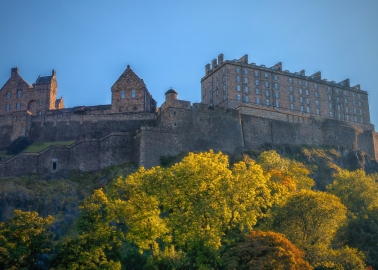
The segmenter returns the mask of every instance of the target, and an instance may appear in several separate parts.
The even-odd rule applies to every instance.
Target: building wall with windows
[[[248,54],[237,60],[223,60],[222,54],[205,67],[205,75],[201,80],[202,97],[201,102],[210,106],[220,106],[230,108],[239,108],[245,106],[252,106],[258,108],[270,108],[286,114],[301,114],[317,118],[329,118],[347,122],[360,128],[372,130],[373,128],[370,122],[370,116],[367,91],[362,91],[359,84],[351,88],[349,78],[338,83],[321,78],[320,71],[307,77],[304,70],[292,73],[286,70],[282,70],[282,62],[268,68],[263,65],[258,66],[254,63],[248,63]]]
[[[36,81],[36,82],[31,85],[20,76],[18,72],[18,68],[11,68],[11,76],[0,90],[0,115],[12,114],[14,112],[18,112],[28,110],[32,115],[43,114],[45,111],[64,108],[64,102],[62,98],[56,99],[58,88],[56,78],[56,73],[53,69],[51,76],[39,76]]]

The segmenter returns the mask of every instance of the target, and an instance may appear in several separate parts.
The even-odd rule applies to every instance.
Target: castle
[[[23,175],[31,173],[52,173],[64,170],[79,170],[88,171],[126,162],[134,162],[142,166],[150,167],[159,164],[161,156],[169,156],[191,151],[205,151],[211,149],[232,154],[244,149],[256,149],[265,144],[292,144],[342,146],[352,149],[362,150],[372,158],[378,160],[378,135],[370,121],[370,117],[367,92],[360,89],[359,85],[351,87],[348,79],[338,83],[322,79],[320,71],[307,77],[304,70],[293,73],[282,69],[282,62],[268,68],[248,62],[247,54],[238,60],[224,60],[222,54],[205,67],[205,75],[201,80],[201,103],[192,104],[188,101],[179,100],[177,92],[171,89],[166,92],[165,101],[159,108],[142,79],[137,76],[129,65],[111,88],[112,101],[110,105],[88,106],[65,108],[63,97],[56,99],[58,89],[55,70],[50,76],[38,77],[35,83],[31,85],[20,76],[17,68],[12,68],[10,78],[0,90],[0,149],[5,149],[18,137],[29,137],[35,142],[74,141],[71,145],[53,145],[38,153],[25,153],[0,159],[0,177]]]

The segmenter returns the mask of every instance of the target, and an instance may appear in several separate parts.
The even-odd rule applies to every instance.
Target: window
[[[244,78],[244,83],[248,84],[247,83],[249,82],[247,77]]]
[[[305,91],[307,96],[308,94],[309,96],[309,90],[307,89]]]
[[[256,88],[256,94],[260,94],[260,92],[258,88]]]
[[[265,72],[264,76],[265,78],[269,78],[269,73]]]
[[[332,100],[332,99],[331,95],[328,95],[328,100]]]
[[[339,89],[337,88],[335,90],[337,95],[338,93],[339,95]]]
[[[308,83],[309,82],[305,81],[305,86],[308,87]]]
[[[358,102],[359,107],[363,106],[362,105],[361,101]]]
[[[331,118],[332,116],[333,118],[333,112],[331,110],[329,114]]]
[[[315,92],[315,97],[318,98],[319,96],[319,94],[316,90]]]
[[[340,107],[340,105],[337,105],[337,109],[340,110],[341,110]]]
[[[298,80],[298,85],[302,86],[300,85],[302,85],[302,80]]]
[[[358,117],[354,116],[354,122],[357,122],[357,118]]]
[[[316,112],[316,114],[319,115],[319,109],[317,107]]]
[[[266,96],[269,97],[269,93],[270,94],[268,89],[267,91],[266,89]]]
[[[248,73],[248,70],[247,69],[243,69],[245,75],[249,74]]]
[[[318,89],[318,87],[317,83],[314,83],[314,88],[317,89]]]
[[[292,78],[288,78],[288,81],[291,85],[293,83],[293,79]]]
[[[216,84],[217,88],[219,84],[217,79]]]
[[[240,67],[236,67],[236,72],[239,73],[240,73],[241,70]]]
[[[360,119],[360,123],[363,123],[363,119],[361,117]]]
[[[293,110],[294,110],[294,104],[291,103],[290,105],[290,109]]]
[[[348,104],[348,99],[346,97],[344,100],[345,105],[346,104]]]
[[[226,91],[226,85],[223,85],[223,91]]]
[[[20,109],[21,108],[21,104],[19,103],[16,104],[16,109]]]
[[[11,93],[9,92],[8,91],[6,95],[7,99],[11,99]]]
[[[273,76],[274,80],[278,80],[278,77],[275,73]]]
[[[226,81],[226,77],[225,74],[222,78],[222,81],[225,82]]]
[[[266,105],[269,106],[270,104],[270,100],[268,98],[266,101]]]
[[[222,73],[225,73],[226,72],[226,68],[224,66],[222,69]]]
[[[219,94],[219,91],[217,89],[216,91],[216,96],[220,95]]]
[[[291,86],[290,85],[289,90],[292,94],[293,90],[293,87]]]
[[[310,104],[310,100],[307,98],[306,99],[306,103],[309,104]]]
[[[136,90],[134,89],[132,89],[131,94],[131,98],[133,98],[133,100],[136,96]],[[211,89],[212,91],[212,86]]]
[[[223,100],[226,100],[226,94],[223,95]]]
[[[362,110],[360,108],[359,113],[360,111],[360,115],[362,115]]]
[[[345,120],[348,121],[349,121],[349,115],[345,115]]]
[[[307,107],[306,108],[307,113],[310,113],[310,109],[311,108]]]
[[[10,104],[6,104],[6,109],[7,111],[10,110]]]
[[[279,102],[280,101],[276,101],[276,105],[274,106],[279,107],[280,107]]]
[[[299,94],[301,94],[302,96],[303,90],[302,92],[302,88],[299,88]]]
[[[219,100],[217,98],[216,100],[216,105],[220,104],[219,103]]]
[[[315,103],[318,108],[319,104],[318,100],[315,101],[315,102]]]
[[[213,86],[211,84],[210,86],[210,91],[212,91],[213,90]],[[134,89],[134,91],[135,91],[135,90]]]
[[[336,97],[336,101],[339,102],[340,100],[340,98],[338,97]]]
[[[210,99],[214,98],[213,97],[213,93],[210,93]]]
[[[244,86],[245,93],[246,91],[248,94],[249,90],[249,87],[248,86]]]
[[[236,85],[236,90],[240,92],[241,90],[241,89],[240,85]]]
[[[39,100],[39,106],[42,106],[43,105],[43,101],[41,100]]]
[[[327,87],[328,92],[331,93],[331,87]]]
[[[301,103],[303,102],[303,98],[301,96],[299,100],[300,100],[300,104]]]
[[[354,108],[353,107],[353,111],[355,115],[357,114],[357,110]]]
[[[344,89],[343,94],[345,96],[347,96],[347,93]]]
[[[256,69],[254,73],[256,77],[259,76],[259,71],[257,70]]]
[[[239,95],[237,95],[237,100],[240,101],[241,100],[241,96]]]
[[[303,112],[304,110],[304,108],[301,104],[300,109],[300,111]]]
[[[355,98],[355,94],[353,93],[352,92],[352,97]]]
[[[121,90],[121,99],[124,99],[125,97],[125,90]],[[203,92],[204,92],[204,95],[206,93],[205,88]]]
[[[245,96],[245,102],[249,102],[249,97],[247,96]]]
[[[269,82],[267,81],[265,81],[265,87],[269,87]]]
[[[278,83],[274,83],[274,87],[277,91],[279,88]]]
[[[329,108],[332,109],[333,107],[331,103],[329,103]]]
[[[256,98],[256,104],[260,104],[260,98]]]
[[[348,107],[345,107],[345,112],[348,113],[349,111]]]
[[[278,100],[279,96],[279,92],[275,92],[275,96]]]
[[[41,94],[43,94],[43,89],[40,89],[39,92]]]
[[[361,95],[359,93],[358,95],[358,99],[361,99]]]
[[[341,119],[341,115],[342,114],[338,113],[338,119]]]
[[[354,99],[352,103],[353,103],[353,106],[356,106],[356,101]]]
[[[290,101],[293,101],[293,95],[290,95]]]
[[[17,91],[17,98],[21,98],[22,96],[22,91],[23,90],[19,89]]]
[[[259,85],[259,80],[257,78],[255,81],[255,85]]]
[[[236,76],[236,81],[239,82],[240,82],[240,76]]]

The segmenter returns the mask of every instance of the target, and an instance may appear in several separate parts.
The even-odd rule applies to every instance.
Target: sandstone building
[[[113,164],[132,162],[148,167],[158,165],[162,156],[176,155],[187,151],[205,151],[211,149],[232,154],[245,149],[257,149],[264,144],[301,144],[318,146],[325,145],[362,150],[372,158],[378,161],[378,135],[370,121],[367,92],[360,89],[359,85],[350,88],[349,79],[339,83],[331,82],[321,79],[320,72],[307,77],[304,71],[293,73],[283,71],[281,62],[270,68],[249,63],[247,55],[238,60],[224,61],[222,54],[205,68],[206,73],[201,82],[202,102],[192,104],[188,101],[179,100],[177,92],[171,88],[165,93],[165,101],[159,109],[143,80],[139,78],[129,66],[111,87],[112,103],[108,105],[88,106],[64,108],[63,98],[57,99],[57,83],[55,70],[51,76],[39,77],[32,86],[20,77],[17,68],[12,68],[10,78],[0,90],[0,149],[4,149],[19,137],[26,136],[37,142],[74,141],[71,145],[54,145],[38,153],[23,153],[10,157],[0,158],[0,177],[4,177],[34,173],[51,173],[63,170],[82,170],[86,171],[100,169]]]

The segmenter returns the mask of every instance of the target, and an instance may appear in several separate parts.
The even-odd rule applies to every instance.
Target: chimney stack
[[[11,76],[18,74],[18,69],[16,66],[15,68],[11,68]]]

